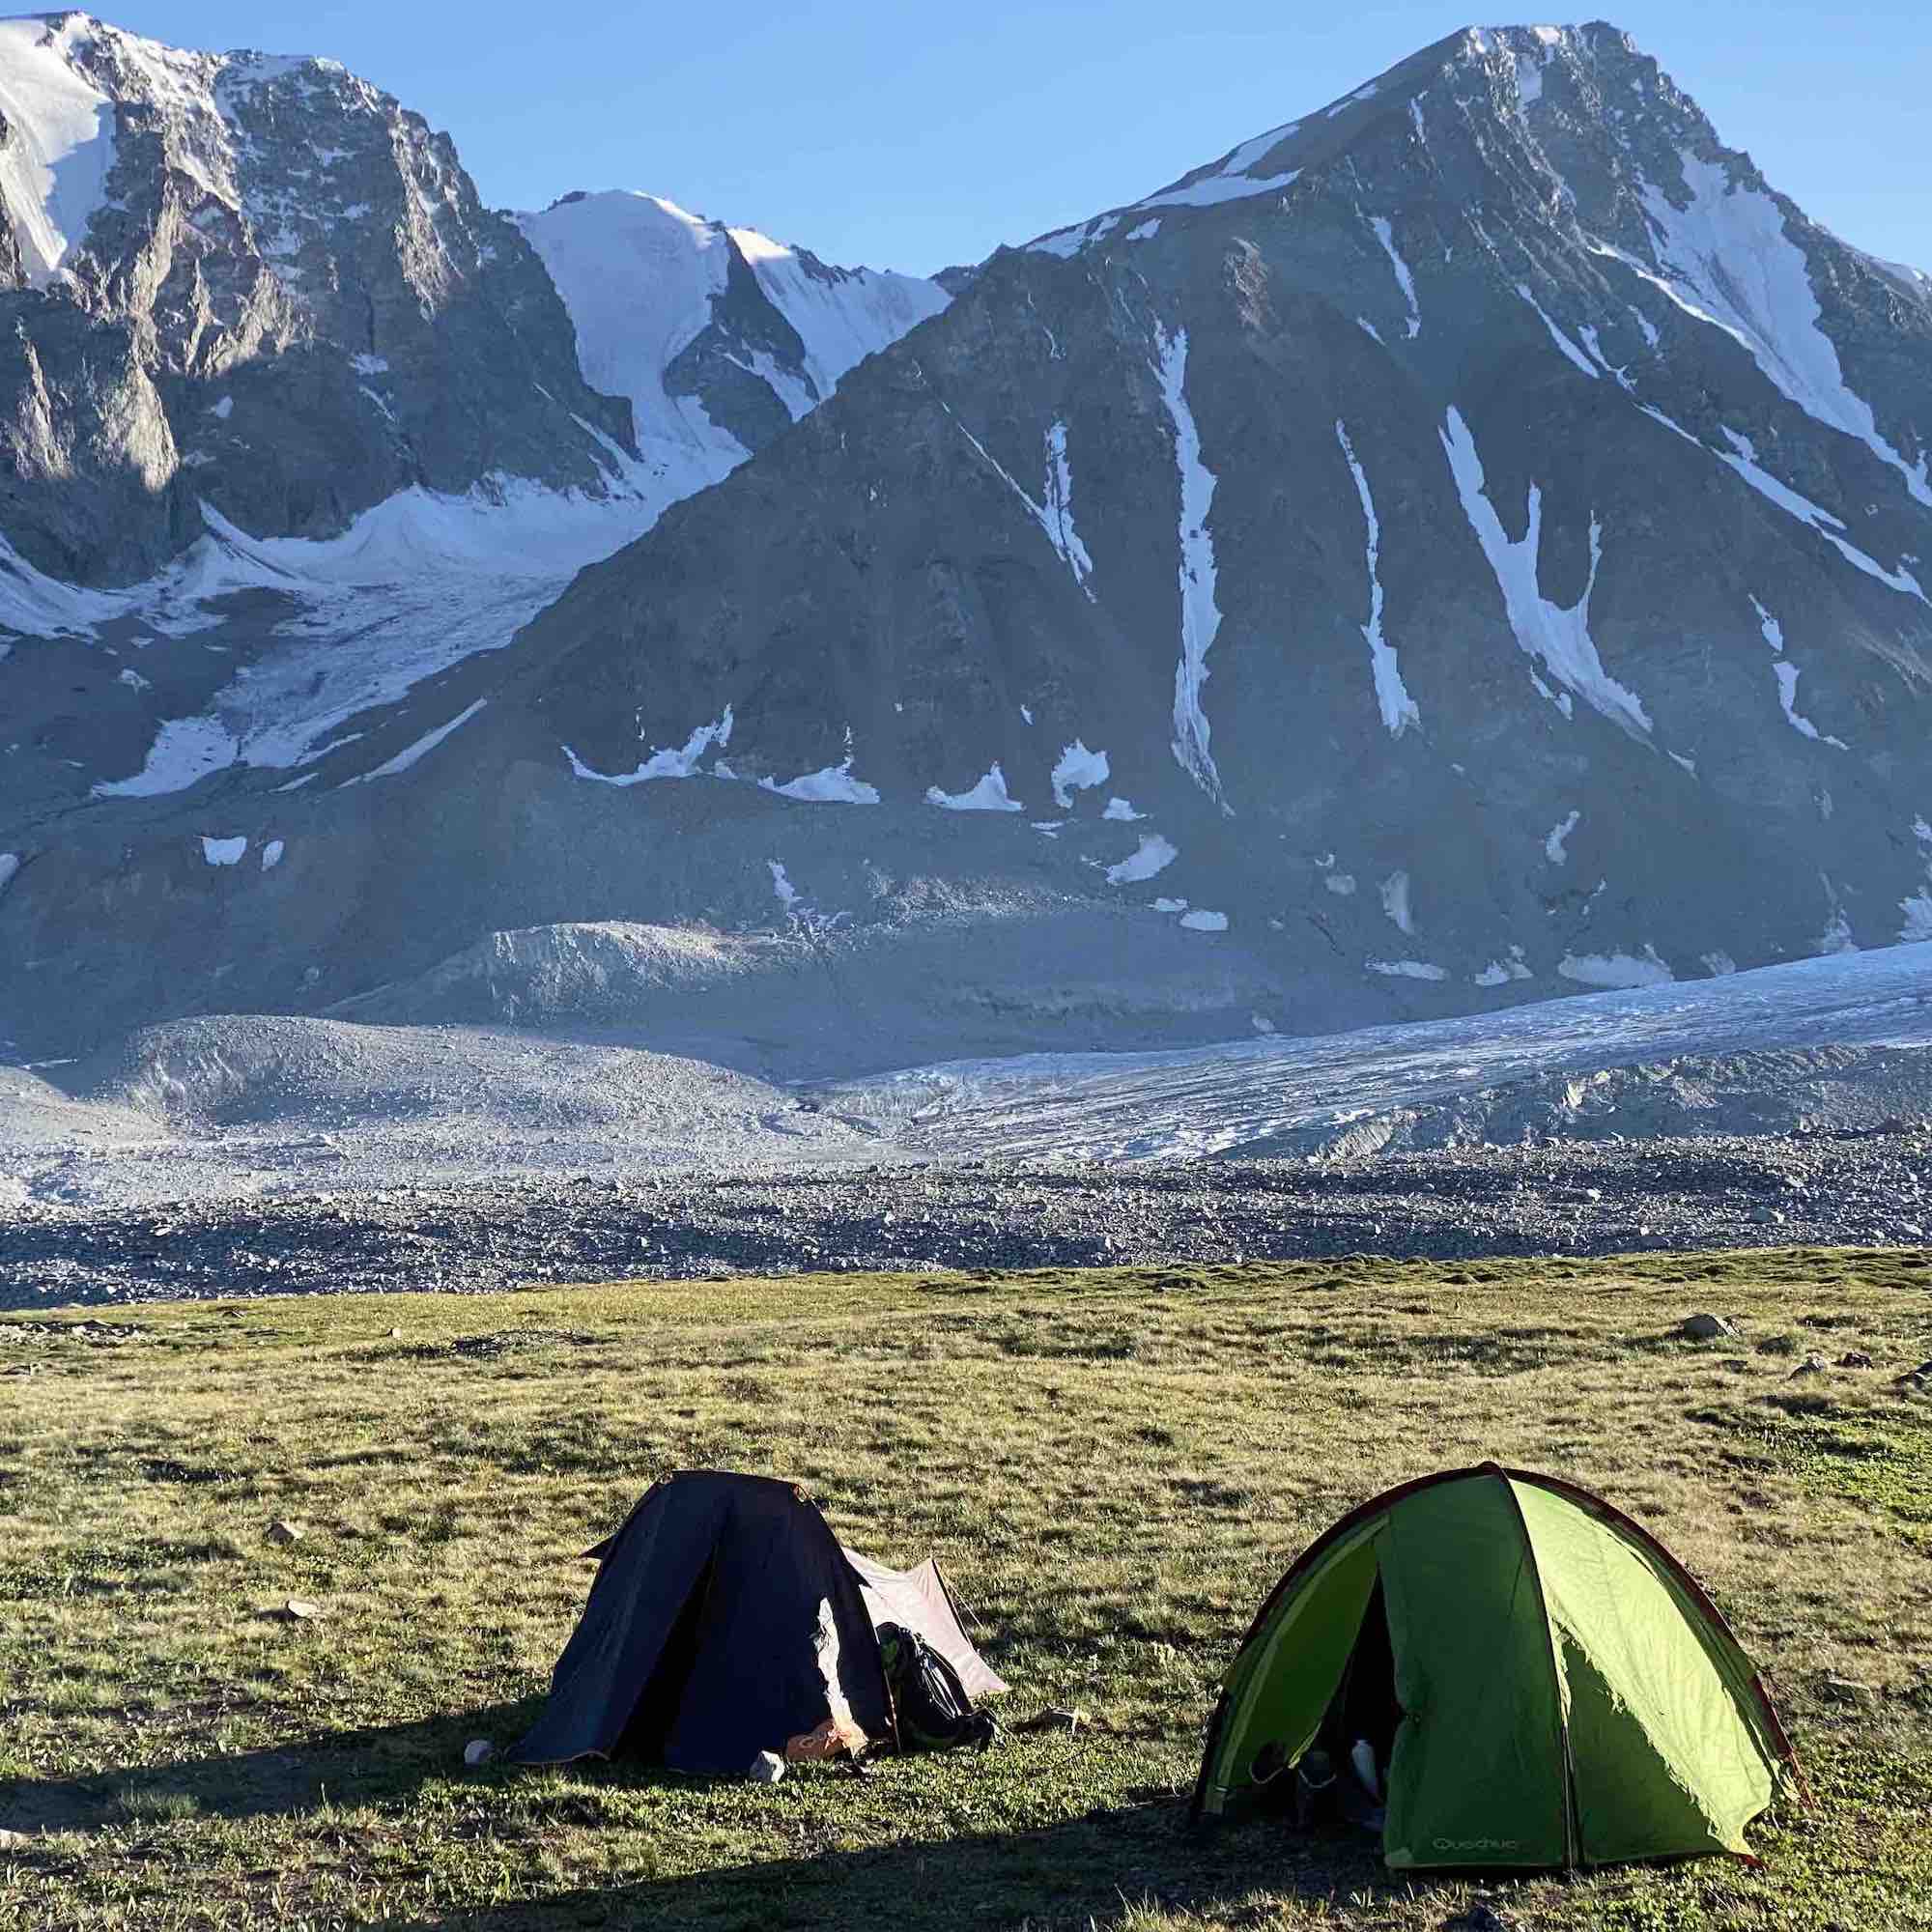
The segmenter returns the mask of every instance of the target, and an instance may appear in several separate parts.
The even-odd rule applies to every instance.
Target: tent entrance
[[[1349,1776],[1357,1743],[1366,1743],[1372,1752],[1378,1800],[1385,1790],[1396,1734],[1404,1715],[1395,1692],[1395,1663],[1382,1579],[1378,1567],[1353,1645],[1314,1742],[1344,1776]]]
[[[616,1758],[662,1763],[703,1643],[717,1564],[715,1551],[706,1561],[673,1622],[659,1657],[638,1697],[611,1755]]]

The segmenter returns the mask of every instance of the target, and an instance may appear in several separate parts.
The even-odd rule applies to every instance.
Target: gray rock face
[[[125,582],[147,573],[202,530],[201,501],[258,534],[332,535],[360,510],[408,486],[459,493],[495,474],[600,493],[610,466],[592,431],[630,446],[627,410],[583,382],[562,301],[515,224],[483,209],[447,137],[330,60],[180,52],[72,13],[6,23],[0,85],[14,105],[0,147],[0,186],[13,249],[0,269],[7,465],[0,469],[0,526],[31,564],[71,582]],[[95,129],[43,173],[42,156],[71,137],[74,113]],[[80,217],[50,242],[43,231],[60,214]],[[92,194],[73,183],[91,165]]]
[[[585,460],[672,504],[644,536],[558,587],[533,579],[470,633],[426,602],[356,704],[310,698],[346,656],[302,657],[292,619],[213,600],[219,628],[147,642],[137,676],[165,662],[173,708],[82,684],[119,681],[90,643],[43,653],[34,807],[0,818],[0,850],[22,861],[0,901],[0,1010],[36,1042],[215,1009],[611,1025],[650,1040],[659,1021],[761,1069],[1068,1043],[1112,1046],[1323,1030],[1689,977],[1931,933],[1932,309],[1922,278],[1865,259],[1806,220],[1622,34],[1596,27],[1461,34],[1153,194],[947,279],[950,296],[842,272],[642,197],[575,198],[515,225],[569,311],[587,389],[629,401],[639,455],[582,432]],[[590,926],[785,935],[754,976],[666,974],[646,943],[582,935]],[[154,742],[129,724],[104,786],[84,767],[112,705],[139,701]],[[138,449],[100,476],[137,473],[141,414],[101,405],[98,437]],[[253,626],[273,634],[242,685],[208,667]],[[621,326],[647,295],[655,359]],[[146,324],[120,323],[137,363]]]
[[[1065,818],[1119,898],[1211,909],[1289,978],[1378,992],[1391,1015],[1688,976],[1932,932],[1926,703],[1932,641],[1932,318],[1921,283],[1849,250],[1780,197],[1624,35],[1601,26],[1457,35],[1307,120],[1272,131],[1154,195],[986,263],[941,318],[853,375],[837,398],[742,471],[575,584],[525,638],[533,679],[514,701],[596,772],[620,773],[730,710],[730,769],[778,781],[834,766],[907,810],[930,795],[1026,802],[1027,817]],[[1144,816],[1106,823],[1114,795]]]

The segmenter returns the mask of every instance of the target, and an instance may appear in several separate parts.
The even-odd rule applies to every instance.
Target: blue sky
[[[105,17],[181,45],[331,54],[449,132],[489,203],[538,207],[572,187],[634,186],[812,247],[829,260],[926,271],[985,253],[1152,189],[1255,133],[1318,106],[1470,19],[1468,14],[1412,0],[986,0],[952,7],[844,0],[548,8],[492,0],[351,0],[302,5],[276,0],[126,0]],[[1932,270],[1932,204],[1926,152],[1932,47],[1924,0],[1869,0],[1857,12],[1771,0],[1634,0],[1607,10],[1703,106],[1727,143],[1748,150],[1771,181],[1842,237],[1875,253]]]

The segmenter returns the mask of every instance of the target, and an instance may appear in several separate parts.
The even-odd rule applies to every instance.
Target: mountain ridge
[[[1590,987],[1634,986],[1932,932],[1932,841],[1922,799],[1932,629],[1923,586],[1932,314],[1913,284],[1808,223],[1625,35],[1605,26],[1454,35],[1319,113],[1252,138],[1148,198],[987,259],[914,329],[844,372],[832,395],[521,616],[512,640],[428,666],[405,694],[314,734],[290,801],[234,759],[202,790],[92,805],[20,870],[0,907],[43,961],[85,955],[100,1010],[123,1024],[199,1001],[309,1011],[374,993],[398,1022],[492,932],[597,923],[775,933],[838,983],[874,1065],[900,1039],[1004,1013],[999,1040],[1102,1045],[1439,1015]],[[939,929],[960,962],[917,1026],[881,990]],[[709,348],[741,376],[759,344],[734,312]],[[242,839],[243,867],[204,860],[206,838]],[[21,977],[20,1009],[53,1011],[48,982]],[[698,223],[723,257],[740,231]]]

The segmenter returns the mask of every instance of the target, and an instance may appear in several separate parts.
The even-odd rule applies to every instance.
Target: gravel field
[[[490,1290],[528,1282],[927,1267],[995,1267],[1352,1254],[1439,1258],[1768,1245],[1921,1245],[1932,1223],[1932,1128],[1896,1122],[1870,1130],[1445,1151],[1354,1163],[1292,1160],[1157,1164],[1119,1168],[964,1164],[714,1176],[550,1177],[467,1185],[156,1205],[116,1210],[27,1204],[0,1226],[0,1308],[335,1292]]]

